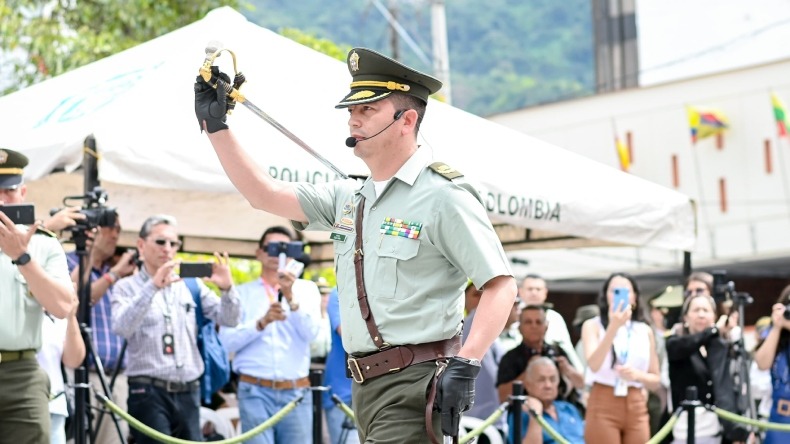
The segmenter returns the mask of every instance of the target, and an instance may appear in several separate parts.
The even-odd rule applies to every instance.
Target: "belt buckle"
[[[784,416],[790,416],[790,400],[784,399],[779,399],[777,405],[777,414]]]
[[[169,392],[174,393],[179,391],[181,391],[176,388],[181,384],[175,381],[168,381],[170,380],[166,381],[166,391]]]
[[[356,358],[350,356],[347,360],[347,365],[349,369],[353,379],[356,383],[361,384],[363,383],[365,379],[362,373]],[[357,375],[360,375],[358,380]],[[356,373],[355,371],[356,368]]]

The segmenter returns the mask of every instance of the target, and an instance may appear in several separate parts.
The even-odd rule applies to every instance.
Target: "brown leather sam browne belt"
[[[450,357],[458,353],[461,347],[461,338],[457,336],[451,339],[414,345],[404,345],[391,347],[364,357],[357,357],[349,356],[347,363],[354,381],[361,384],[365,381],[385,374],[397,372],[415,364]]]

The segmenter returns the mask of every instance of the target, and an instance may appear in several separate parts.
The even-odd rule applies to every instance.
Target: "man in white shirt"
[[[261,277],[238,287],[242,310],[242,320],[236,327],[220,329],[220,338],[229,353],[235,354],[232,362],[233,370],[239,374],[238,397],[242,430],[246,432],[258,426],[299,396],[305,396],[294,410],[271,428],[247,441],[250,444],[285,444],[310,442],[313,421],[309,374],[310,364],[310,344],[317,337],[321,324],[321,296],[315,282],[296,278],[302,271],[294,272],[289,265],[297,255],[290,253],[284,269],[277,256],[272,256],[269,251],[284,251],[294,239],[292,232],[281,225],[267,228],[260,239],[255,257],[262,263]]]
[[[584,372],[584,367],[576,352],[571,340],[565,320],[560,314],[552,309],[546,309],[546,319],[548,323],[548,329],[544,338],[545,342],[549,344],[557,344],[565,352],[569,359],[571,364],[580,372]],[[529,274],[523,279],[518,291],[519,297],[526,305],[544,305],[547,298],[548,291],[546,283],[544,279],[538,275],[534,274]]]

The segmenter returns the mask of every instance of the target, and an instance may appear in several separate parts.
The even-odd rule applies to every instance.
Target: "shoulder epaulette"
[[[57,234],[47,229],[42,226],[37,226],[36,229],[36,233],[34,234],[38,234],[56,238],[58,237]]]
[[[456,170],[441,162],[435,162],[428,167],[446,179],[451,180],[459,177],[463,177],[463,174]]]

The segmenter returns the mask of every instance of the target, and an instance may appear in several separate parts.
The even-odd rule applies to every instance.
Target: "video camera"
[[[713,277],[712,295],[717,304],[720,304],[730,299],[732,294],[734,291],[734,282],[727,280],[727,272],[724,270],[712,270],[711,273]]]
[[[63,202],[64,206],[74,206],[74,201],[83,201],[82,207],[79,213],[85,216],[85,220],[77,220],[77,224],[69,229],[75,232],[82,231],[99,227],[112,227],[116,225],[117,215],[116,209],[105,205],[108,196],[105,190],[97,186],[83,196],[70,196],[64,197]],[[52,216],[63,209],[51,209],[50,214]]]
[[[711,273],[713,277],[713,293],[712,295],[717,305],[730,300],[733,304],[733,309],[751,304],[753,300],[752,296],[748,293],[744,292],[736,291],[735,283],[732,281],[727,279],[727,272],[724,270],[712,270]]]
[[[298,241],[293,241],[291,242],[269,242],[266,246],[267,255],[271,257],[278,257],[282,252],[288,257],[297,259],[301,257],[304,251],[304,246],[302,242]]]

